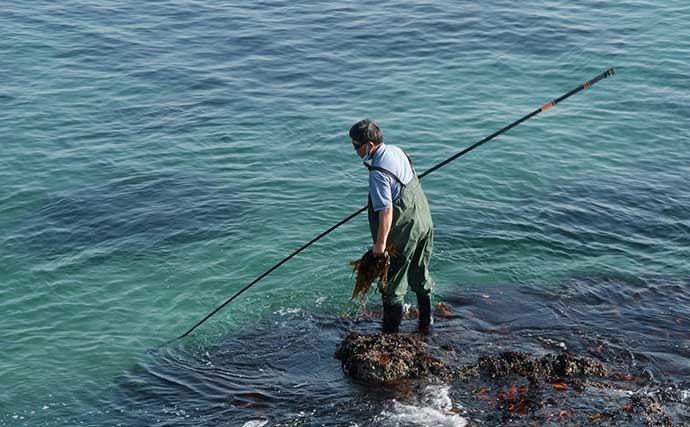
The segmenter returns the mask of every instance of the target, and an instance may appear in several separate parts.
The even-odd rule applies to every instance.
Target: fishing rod
[[[417,177],[420,179],[442,167],[461,156],[471,151],[514,127],[547,110],[564,100],[577,93],[592,86],[601,80],[610,76],[613,76],[616,72],[614,68],[611,68],[592,79],[582,84],[556,99],[547,103],[528,114],[495,132],[434,166]],[[279,262],[267,270],[216,308],[182,335],[168,342],[169,343],[185,337],[207,320],[255,284],[298,254],[302,251],[361,213],[367,210],[367,205],[355,212],[320,234]]]

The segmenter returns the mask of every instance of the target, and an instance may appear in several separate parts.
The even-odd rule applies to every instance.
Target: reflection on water
[[[346,378],[333,354],[337,343],[350,329],[368,333],[377,332],[379,321],[343,319],[330,315],[315,315],[286,311],[232,333],[216,344],[203,346],[189,342],[159,351],[118,378],[118,394],[107,404],[120,411],[123,425],[181,425],[276,426],[355,425],[411,426],[428,425],[459,426],[475,423],[521,425],[527,420],[558,424],[558,419],[531,419],[529,414],[506,416],[484,399],[478,398],[476,386],[459,381],[446,385],[428,385],[419,381],[386,386],[361,384]],[[690,302],[690,283],[659,279],[627,281],[621,278],[589,278],[570,281],[551,288],[479,287],[458,287],[459,292],[443,297],[449,311],[438,312],[430,345],[453,349],[456,364],[473,363],[480,354],[511,350],[528,351],[538,354],[568,351],[600,360],[636,387],[654,387],[669,385],[688,388],[684,382],[690,373],[690,318],[684,310]],[[574,421],[622,405],[628,393],[622,389],[584,393],[556,403]],[[632,415],[608,425],[646,425]],[[405,321],[402,328],[407,333],[414,333],[415,321]],[[690,413],[690,409],[681,407],[676,415],[681,419]]]

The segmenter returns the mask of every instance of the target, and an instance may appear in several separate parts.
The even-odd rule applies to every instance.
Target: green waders
[[[430,309],[429,294],[433,286],[433,282],[430,277],[428,268],[432,252],[433,242],[433,225],[427,200],[423,192],[418,179],[416,175],[410,183],[403,185],[400,198],[393,203],[393,217],[391,229],[388,236],[388,244],[394,245],[397,251],[397,256],[391,256],[387,287],[382,293],[384,308],[384,331],[391,332],[397,332],[397,326],[390,328],[386,327],[387,309],[389,312],[388,317],[394,316],[390,322],[399,324],[402,313],[402,305],[408,286],[416,293],[419,301],[426,301],[420,304],[420,312],[427,310],[429,319],[425,321],[420,314],[420,326],[427,327],[430,320]],[[370,199],[368,209],[370,230],[374,243],[377,237],[379,220],[378,213],[373,210]],[[390,315],[390,311],[396,311],[394,315]],[[396,179],[390,172],[383,170]]]

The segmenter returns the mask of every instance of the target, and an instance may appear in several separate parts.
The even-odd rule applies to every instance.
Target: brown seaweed
[[[375,257],[371,249],[365,252],[361,258],[350,263],[356,275],[356,281],[351,300],[359,297],[361,303],[363,303],[365,297],[374,281],[378,279],[378,287],[379,291],[385,291],[388,279],[388,272],[390,264],[390,257],[398,256],[397,251],[393,245],[388,245],[384,256]]]

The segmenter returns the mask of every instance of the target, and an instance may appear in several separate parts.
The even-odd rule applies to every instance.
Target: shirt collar
[[[371,167],[381,158],[386,147],[384,143],[381,143],[376,150],[373,155],[369,156],[365,156],[363,162],[366,167]]]

